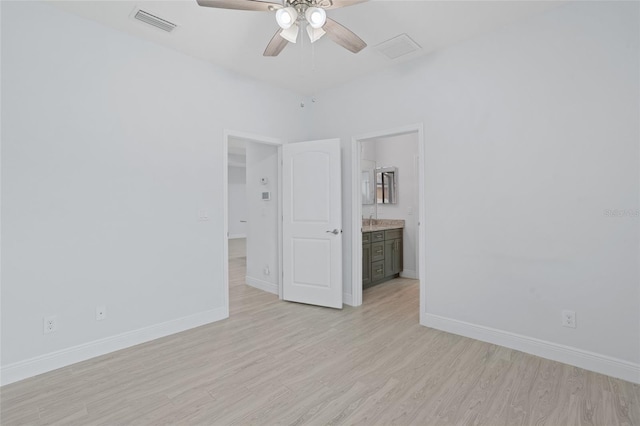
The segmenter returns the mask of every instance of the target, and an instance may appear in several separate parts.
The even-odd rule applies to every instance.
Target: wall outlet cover
[[[43,319],[43,334],[47,334],[51,333],[56,332],[58,327],[58,323],[57,316],[53,315],[55,316],[51,316],[45,317]]]
[[[107,316],[106,306],[97,306],[96,309],[96,320],[99,321],[105,320]]]
[[[208,221],[209,219],[209,211],[206,209],[198,209],[198,221]]]
[[[563,327],[576,328],[576,313],[573,311],[567,310],[563,310],[562,313],[562,323]]]

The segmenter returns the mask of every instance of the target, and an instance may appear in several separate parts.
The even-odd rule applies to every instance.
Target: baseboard
[[[227,306],[158,324],[69,348],[36,357],[4,366],[0,370],[0,384],[5,385],[93,358],[160,338],[228,318],[229,317]]]
[[[343,293],[343,304],[345,304],[349,306],[353,306],[353,301],[352,296],[351,294]]]
[[[432,328],[506,347],[567,364],[632,382],[640,384],[640,364],[634,363],[600,354],[513,333],[430,314],[423,315],[422,325]]]
[[[278,295],[278,285],[266,281],[251,277],[247,276],[246,279],[246,284],[257,289],[268,292],[273,294]]]
[[[418,279],[418,275],[416,271],[412,270],[403,270],[400,274],[401,277],[403,278],[414,279]]]
[[[228,237],[228,239],[243,239],[247,237],[246,234],[230,234]]]

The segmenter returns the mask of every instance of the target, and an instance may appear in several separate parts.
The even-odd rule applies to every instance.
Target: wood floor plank
[[[244,239],[230,241],[230,318],[80,363],[0,388],[0,424],[5,425],[215,425],[414,425],[640,425],[640,389],[638,385],[494,345],[418,326],[419,285],[416,280],[398,279],[365,290],[363,307],[337,310],[283,302],[275,296],[245,285]]]

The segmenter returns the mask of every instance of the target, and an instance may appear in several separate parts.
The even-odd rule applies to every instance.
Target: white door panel
[[[283,300],[337,308],[342,308],[342,265],[341,176],[340,142],[336,139],[331,140],[296,143],[283,146]]]

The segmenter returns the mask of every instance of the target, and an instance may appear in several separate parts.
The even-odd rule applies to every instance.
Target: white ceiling
[[[261,55],[277,28],[274,13],[201,8],[194,0],[162,1],[51,1],[55,5],[72,13],[97,21],[114,28],[177,50],[189,55],[254,78],[307,95],[312,95],[318,91],[344,83],[357,77],[437,50],[529,17],[560,5],[563,1],[424,1],[375,0],[349,7],[328,11],[328,16],[348,27],[366,41],[370,46],[358,54],[353,54],[330,41],[326,36],[312,46],[306,38],[295,45],[291,44],[276,58],[266,58]],[[422,49],[392,62],[373,48],[378,44],[406,32]],[[167,33],[133,19],[132,12],[138,7],[180,26],[172,33]]]

